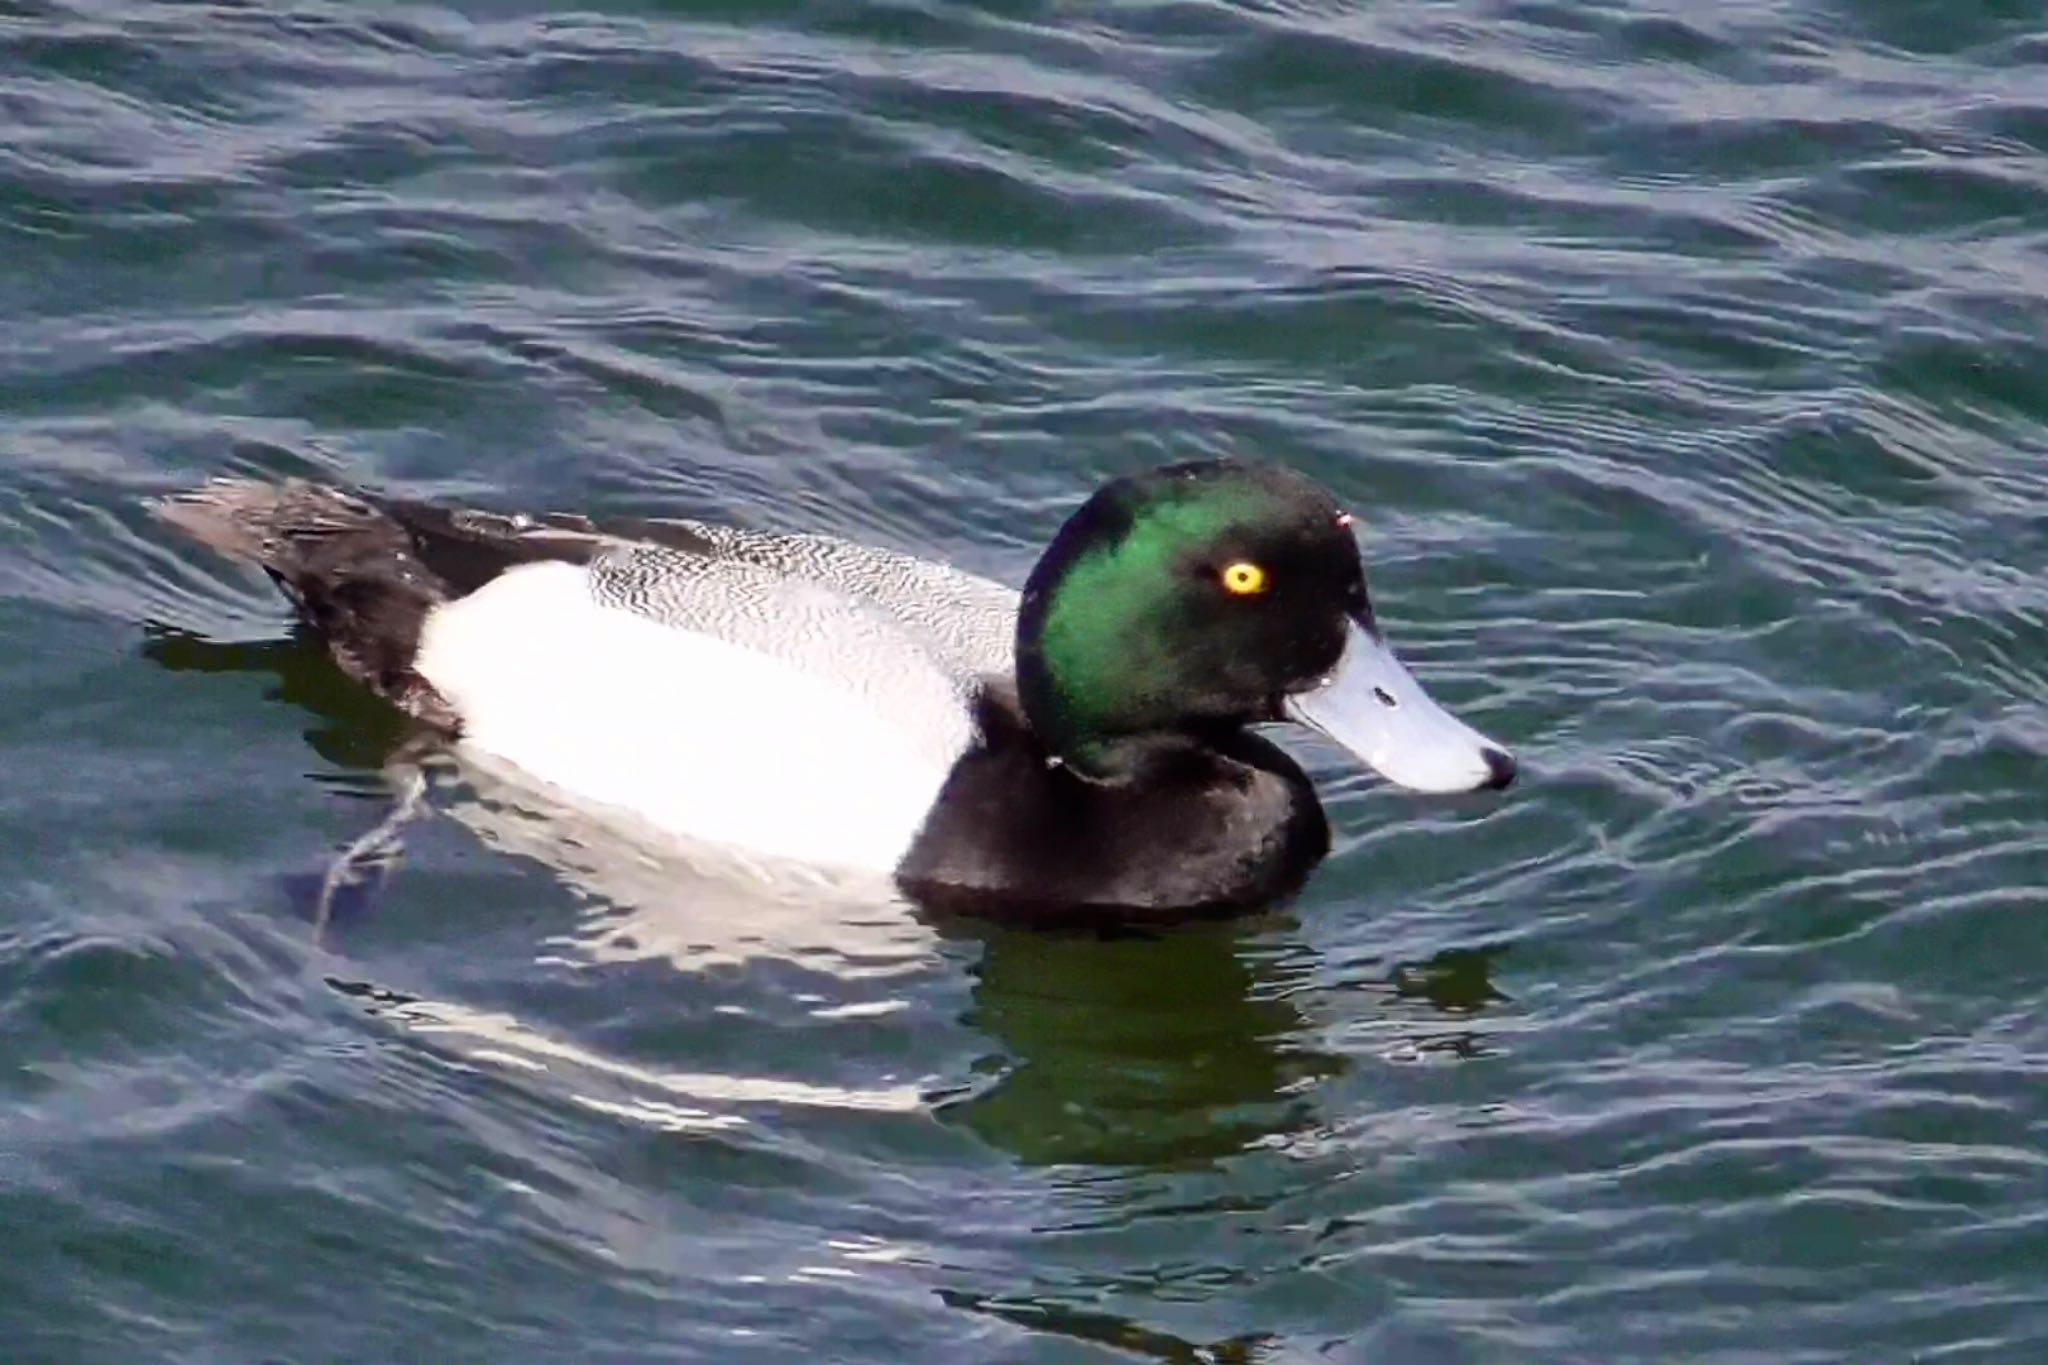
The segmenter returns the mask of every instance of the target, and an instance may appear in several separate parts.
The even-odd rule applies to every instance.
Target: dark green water
[[[2032,0],[995,4],[454,5],[0,1],[0,1356],[8,1361],[2037,1362],[2048,1356],[2048,25]],[[1316,751],[1341,848],[1297,906],[1253,921],[1137,942],[1036,936],[745,902],[677,874],[601,887],[592,852],[455,776],[384,894],[312,942],[302,878],[377,818],[390,718],[293,645],[266,586],[166,542],[139,502],[222,470],[320,474],[418,495],[834,529],[1018,581],[1066,508],[1113,471],[1226,450],[1289,461],[1362,510],[1382,614],[1438,695],[1521,751],[1526,780],[1501,801],[1413,802]]]

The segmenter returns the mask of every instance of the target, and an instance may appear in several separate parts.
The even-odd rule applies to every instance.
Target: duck
[[[1083,915],[1156,922],[1246,912],[1293,896],[1330,851],[1330,824],[1303,766],[1255,727],[1284,722],[1316,730],[1395,785],[1431,794],[1503,789],[1516,777],[1514,756],[1437,705],[1389,646],[1373,609],[1353,517],[1324,487],[1284,466],[1221,458],[1139,471],[1109,480],[1068,515],[1018,591],[937,562],[820,533],[768,531],[690,520],[511,514],[386,496],[303,479],[220,478],[152,504],[161,520],[199,545],[265,571],[344,672],[406,713],[431,740],[473,753],[574,806],[756,857],[878,875],[919,908],[1032,921]]]

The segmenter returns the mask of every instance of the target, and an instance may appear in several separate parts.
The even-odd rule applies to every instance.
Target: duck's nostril
[[[1517,764],[1512,755],[1503,749],[1486,748],[1482,754],[1490,775],[1484,787],[1491,790],[1504,789],[1512,783],[1517,773]]]

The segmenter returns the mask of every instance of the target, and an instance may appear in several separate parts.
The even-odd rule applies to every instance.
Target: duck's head
[[[1516,772],[1510,754],[1439,708],[1390,651],[1376,624],[1349,515],[1319,486],[1285,469],[1218,460],[1167,467],[1108,483],[1068,519],[1026,583],[1018,625],[1017,678],[1025,715],[1050,754],[1086,776],[1114,779],[1159,745],[1214,737],[1248,724],[1292,719],[1325,733],[1393,782],[1420,791],[1445,792],[1504,787]]]

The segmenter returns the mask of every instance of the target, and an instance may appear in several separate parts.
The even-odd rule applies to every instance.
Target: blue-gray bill
[[[1411,675],[1381,637],[1354,621],[1337,667],[1318,688],[1288,697],[1284,706],[1289,717],[1328,736],[1395,784],[1420,792],[1441,793],[1503,788],[1513,780],[1517,765],[1509,752],[1443,710]]]

